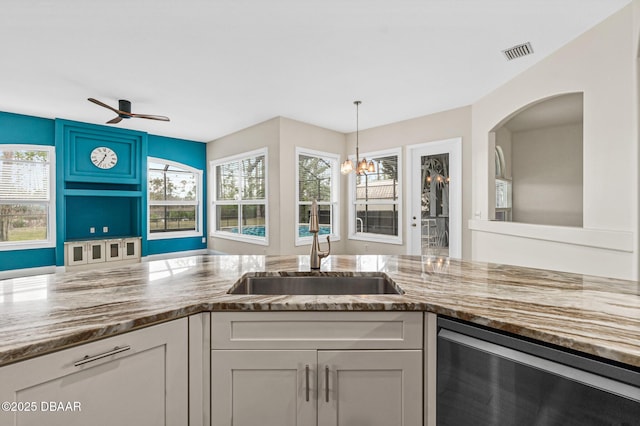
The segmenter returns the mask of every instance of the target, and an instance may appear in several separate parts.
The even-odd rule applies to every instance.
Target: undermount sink
[[[279,273],[250,273],[242,276],[227,293],[231,294],[272,295],[354,295],[377,294],[404,294],[403,290],[399,287],[385,273],[342,273],[320,272],[293,272]]]

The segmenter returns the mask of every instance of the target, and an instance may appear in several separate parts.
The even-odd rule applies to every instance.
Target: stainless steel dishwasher
[[[454,320],[439,317],[437,347],[437,401],[436,414],[438,426],[491,425],[560,425],[564,426],[611,425],[627,426],[640,425],[640,370],[539,343]]]

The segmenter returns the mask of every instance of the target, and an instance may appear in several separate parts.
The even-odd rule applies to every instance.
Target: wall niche
[[[532,224],[583,227],[583,93],[570,93],[539,100],[522,108],[508,117],[492,130],[491,140],[495,140],[495,145],[489,148],[495,150],[495,174],[490,181],[490,189],[495,192],[494,219]]]

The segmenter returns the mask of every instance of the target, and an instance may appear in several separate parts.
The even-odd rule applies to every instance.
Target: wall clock
[[[97,147],[91,152],[90,157],[92,163],[97,167],[101,169],[111,169],[117,164],[118,160],[117,154],[111,149],[107,147]]]

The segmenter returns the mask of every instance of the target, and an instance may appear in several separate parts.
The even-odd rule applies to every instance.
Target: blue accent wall
[[[0,112],[0,144],[25,144],[54,146],[54,120],[11,113],[4,112]],[[41,249],[36,249],[5,251],[0,251],[0,270],[4,271],[7,270],[28,268],[50,266],[55,264],[55,248],[43,248]]]
[[[57,119],[55,120],[0,111],[0,144],[26,144],[56,146],[56,198],[57,248],[0,251],[0,271],[58,265],[63,265],[65,240],[135,236],[142,236],[142,256],[207,248],[205,243],[201,242],[202,237],[178,238],[147,241],[147,181],[147,155],[188,165],[203,171],[203,236],[206,236],[206,144],[188,140],[165,137],[108,126],[96,125]],[[76,178],[68,163],[72,153],[65,149],[65,128],[80,132],[81,136],[74,136],[76,142],[87,144],[85,134],[94,134],[101,144],[108,145],[113,138],[134,141],[132,147],[140,148],[131,158],[137,157],[129,164],[129,176],[105,178],[105,182],[87,177]],[[75,149],[84,160],[87,155],[74,144],[66,146]],[[96,227],[96,234],[88,234],[89,227]],[[94,170],[89,167],[87,173],[81,167],[78,172],[86,174]],[[102,226],[109,226],[108,234],[102,233]],[[119,169],[114,168],[110,174],[119,173]],[[127,165],[127,161],[121,161],[120,166]],[[100,134],[106,135],[106,139],[101,139]]]
[[[5,144],[27,144],[55,146],[54,131],[55,127],[54,120],[17,114],[4,112],[0,112],[0,143]]]
[[[172,253],[170,252],[197,250],[206,249],[207,244],[202,242],[202,238],[207,236],[207,214],[206,191],[207,179],[206,144],[187,140],[153,135],[149,135],[147,149],[148,156],[181,163],[203,171],[203,186],[202,190],[203,196],[203,233],[202,237],[177,238],[156,240],[148,240],[146,243],[146,255]],[[143,238],[143,243],[146,239],[147,238]],[[144,167],[146,171],[146,162]]]

